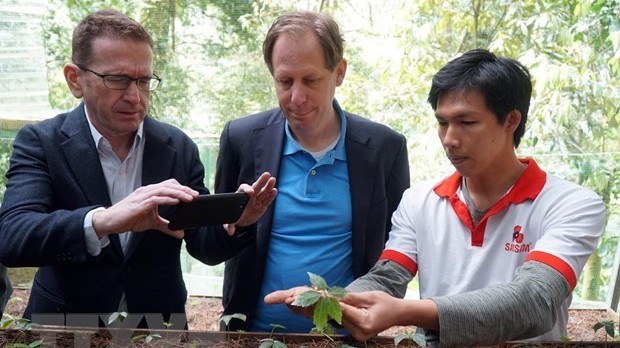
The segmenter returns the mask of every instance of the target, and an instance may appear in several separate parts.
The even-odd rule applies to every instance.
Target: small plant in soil
[[[259,348],[287,348],[287,345],[282,342],[278,340],[273,338],[273,334],[275,330],[275,329],[279,328],[281,329],[285,329],[285,327],[281,325],[277,324],[270,324],[271,328],[272,327],[269,338],[262,339]]]
[[[416,335],[414,330],[405,330],[404,332],[394,337],[394,343],[395,347],[399,346],[401,342],[406,340],[406,347],[412,347],[414,343],[421,347],[425,347],[426,345],[425,337],[422,335]]]
[[[226,327],[226,328],[228,332],[229,325],[231,320],[234,319],[238,319],[243,321],[244,323],[247,319],[247,317],[245,314],[239,313],[235,313],[233,314],[227,315],[223,315],[220,319],[220,321],[224,323]]]
[[[328,323],[332,320],[341,326],[342,322],[342,310],[339,301],[347,295],[347,291],[344,288],[336,286],[328,287],[327,283],[321,276],[308,272],[309,277],[312,285],[312,289],[299,294],[292,304],[293,306],[307,307],[314,306],[313,318],[312,319],[314,327],[310,333],[316,333],[323,334],[327,336],[332,335],[336,332],[333,326]]]
[[[616,323],[612,320],[604,320],[596,323],[593,327],[593,328],[596,333],[599,329],[604,328],[606,333],[610,337],[614,340],[620,340],[620,338],[617,333],[615,329],[618,324]]]
[[[116,322],[121,322],[128,317],[128,313],[123,311],[124,312],[114,312],[109,315],[107,324],[110,325]]]

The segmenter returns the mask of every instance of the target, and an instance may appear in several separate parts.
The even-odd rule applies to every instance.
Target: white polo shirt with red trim
[[[596,248],[599,238],[603,234],[605,209],[601,198],[592,191],[543,172],[533,159],[524,159],[527,168],[509,192],[488,211],[477,226],[473,226],[460,186],[462,177],[457,173],[436,184],[426,182],[406,190],[398,208],[392,216],[392,229],[381,259],[389,259],[402,265],[414,274],[418,274],[421,298],[451,295],[482,288],[492,284],[507,283],[513,280],[515,269],[527,260],[536,260],[552,267],[562,274],[573,289],[589,256]],[[563,303],[555,328],[545,338],[560,339],[565,333],[571,296]]]

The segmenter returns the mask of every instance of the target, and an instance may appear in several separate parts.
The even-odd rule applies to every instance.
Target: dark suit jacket
[[[11,267],[40,267],[35,277],[29,302],[24,315],[27,319],[36,313],[116,313],[123,292],[125,292],[129,313],[163,313],[166,317],[173,313],[181,313],[184,318],[187,293],[182,277],[180,258],[181,241],[157,231],[135,233],[129,243],[126,255],[122,252],[117,234],[110,236],[110,244],[96,257],[91,256],[86,249],[83,225],[85,214],[94,208],[111,204],[99,157],[86,118],[83,104],[72,111],[34,125],[25,125],[16,136],[9,169],[7,173],[8,183],[0,213],[0,262]],[[197,146],[180,130],[147,117],[143,126],[145,143],[142,180],[143,186],[172,178],[202,193],[208,193],[203,183],[204,170],[199,158]],[[202,238],[207,234],[192,230],[186,232],[187,249],[195,258],[202,259],[206,251]],[[160,207],[160,213],[165,218],[170,216],[173,207]]]
[[[4,265],[0,264],[0,317],[1,319],[6,305],[11,296],[12,292],[12,287],[10,279],[8,275],[7,269]]]
[[[409,187],[409,171],[406,141],[404,136],[382,125],[346,112],[347,124],[345,141],[351,193],[353,225],[353,265],[355,278],[363,275],[374,265],[383,249],[391,226],[391,214],[396,208],[405,189]],[[227,192],[233,190],[241,183],[254,181],[261,174],[266,171],[278,178],[283,143],[285,136],[285,119],[279,108],[231,121],[226,124],[221,136],[215,183],[215,192]],[[224,314],[245,313],[251,321],[262,282],[273,217],[273,204],[245,237],[235,240],[222,235],[212,243],[220,247],[211,253],[212,263],[233,258],[226,262],[223,292]],[[246,329],[248,324],[234,319],[229,326],[229,330]],[[218,238],[216,234],[212,234],[211,238]]]

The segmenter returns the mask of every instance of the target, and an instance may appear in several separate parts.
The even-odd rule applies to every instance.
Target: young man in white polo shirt
[[[515,60],[497,57],[486,50],[477,49],[468,52],[450,62],[434,76],[429,98],[438,122],[438,133],[447,155],[456,170],[454,174],[441,180],[419,184],[407,190],[392,218],[393,225],[384,251],[373,270],[346,287],[352,292],[344,301],[343,325],[359,340],[364,340],[394,325],[414,325],[425,330],[428,344],[441,346],[494,344],[512,340],[558,341],[565,335],[571,293],[589,256],[595,249],[604,229],[605,209],[602,200],[593,192],[542,171],[533,159],[519,159],[515,152],[525,129],[532,87],[528,70]],[[419,278],[421,300],[403,300],[407,285],[416,273]],[[270,294],[265,301],[291,303],[299,288]]]

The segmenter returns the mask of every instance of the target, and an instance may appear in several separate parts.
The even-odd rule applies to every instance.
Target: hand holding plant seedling
[[[343,288],[338,286],[328,287],[327,283],[321,276],[308,272],[312,288],[298,295],[292,303],[293,306],[306,307],[314,306],[313,316],[314,332],[328,335],[333,333],[334,329],[328,324],[330,319],[332,319],[339,324],[342,324],[342,310],[339,301],[347,295],[347,291]]]

